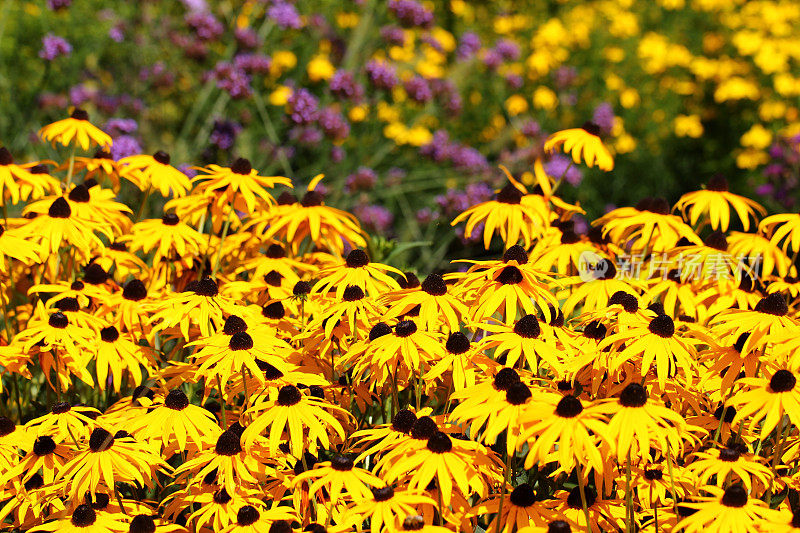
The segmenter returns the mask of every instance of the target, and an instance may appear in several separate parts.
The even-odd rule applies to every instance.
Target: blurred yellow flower
[[[317,55],[310,60],[307,66],[308,77],[313,81],[329,80],[333,76],[336,70],[334,66],[330,61],[326,55]]]
[[[528,110],[528,103],[524,97],[520,95],[516,94],[509,97],[505,102],[505,107],[510,116],[516,116],[525,112]]]
[[[629,133],[625,133],[618,137],[614,144],[615,149],[617,153],[628,153],[633,151],[636,147],[636,141]]]
[[[533,97],[533,103],[535,108],[550,110],[554,109],[558,103],[558,97],[554,91],[547,87],[543,86],[539,86],[534,92]]]
[[[368,107],[365,105],[361,105],[353,107],[349,112],[348,116],[351,122],[360,122],[365,120],[367,116],[368,112]]]
[[[277,106],[281,106],[286,105],[293,92],[293,91],[290,87],[282,85],[275,89],[269,96],[268,100],[271,105]]]
[[[753,149],[746,149],[738,154],[736,158],[736,163],[739,168],[752,170],[761,165],[766,164],[769,160],[769,155],[764,151]]]
[[[774,100],[770,101],[765,101],[760,104],[758,109],[759,117],[764,121],[776,120],[785,116],[787,111],[787,107],[785,103],[781,101]]]
[[[293,52],[286,50],[280,50],[273,52],[272,57],[271,74],[275,76],[279,75],[293,68],[297,65],[297,57]]]
[[[345,29],[356,27],[358,23],[360,18],[359,14],[355,12],[340,12],[336,14],[336,22],[339,27]]]
[[[737,76],[735,76],[719,84],[714,94],[714,98],[716,102],[723,102],[731,100],[749,99],[756,100],[759,98],[760,94],[759,88],[755,81]]]
[[[418,125],[409,129],[406,134],[406,143],[407,143],[413,146],[421,146],[430,143],[433,138],[433,134],[428,129],[423,126]]]
[[[379,102],[377,105],[377,113],[378,119],[384,122],[394,122],[398,121],[400,117],[400,113],[398,109],[384,102]]]
[[[625,88],[620,94],[620,103],[624,108],[629,109],[634,107],[639,104],[640,100],[639,93],[635,89],[631,88]]]
[[[772,133],[761,125],[759,124],[755,124],[744,134],[742,136],[740,140],[742,146],[757,149],[764,149],[772,142]]]
[[[681,137],[699,138],[703,135],[704,131],[699,115],[693,114],[691,115],[679,115],[675,117],[673,125],[676,136]]]
[[[603,54],[604,58],[609,61],[615,63],[621,62],[625,57],[625,51],[620,47],[615,46],[611,46],[604,49]]]

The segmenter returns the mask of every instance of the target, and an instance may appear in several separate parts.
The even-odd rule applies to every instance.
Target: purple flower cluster
[[[298,29],[302,27],[302,20],[295,6],[289,3],[281,1],[277,1],[267,9],[267,17],[282,29]]]
[[[294,123],[302,125],[310,124],[315,122],[318,116],[318,100],[311,92],[304,88],[301,88],[294,91],[288,101],[290,112],[290,117]]]
[[[216,64],[213,70],[206,74],[206,79],[212,79],[216,81],[217,87],[228,92],[232,99],[242,99],[249,98],[252,94],[251,80],[249,75],[241,68],[227,62],[221,61]]]
[[[242,28],[236,28],[234,31],[234,37],[237,43],[241,48],[248,49],[256,49],[259,45],[259,39],[258,34],[255,29],[247,27]]]
[[[375,88],[380,89],[391,90],[398,82],[397,75],[394,67],[384,62],[375,60],[371,60],[367,64],[365,68],[369,80]]]
[[[577,166],[573,164],[571,159],[561,154],[554,154],[549,161],[545,163],[544,167],[547,174],[558,179],[563,175],[563,179],[571,185],[576,186],[580,184],[583,178],[583,172]]]
[[[516,61],[520,56],[520,47],[515,42],[505,39],[500,39],[495,45],[494,49],[504,61]]]
[[[403,29],[397,26],[391,25],[381,27],[380,34],[383,40],[389,45],[404,46],[405,42],[405,34]]]
[[[449,161],[459,170],[475,173],[483,171],[487,169],[489,165],[486,159],[478,150],[460,143],[451,141],[446,131],[439,130],[434,133],[433,140],[420,148],[421,155],[429,158],[436,162],[442,162]]]
[[[425,78],[418,76],[414,76],[406,81],[404,84],[404,88],[409,97],[414,101],[420,103],[425,103],[429,101],[433,98],[433,93],[428,82]]]
[[[265,74],[269,72],[272,64],[272,60],[269,56],[257,53],[246,53],[235,56],[233,63],[234,67],[243,71],[247,74]]]
[[[339,98],[350,100],[357,102],[361,101],[364,96],[364,88],[356,81],[352,72],[342,70],[338,70],[329,81],[329,86],[333,94]]]
[[[193,11],[185,16],[185,21],[194,31],[201,40],[208,41],[214,40],[221,36],[224,32],[224,25],[216,19],[213,14],[207,11]]]
[[[560,66],[553,74],[554,81],[557,89],[560,90],[566,89],[576,82],[578,77],[578,73],[576,67],[564,66]]]
[[[233,147],[238,133],[243,129],[241,125],[233,121],[221,119],[217,119],[214,123],[212,131],[209,138],[210,143],[222,150],[228,150]]]
[[[388,5],[389,9],[393,14],[403,25],[411,27],[430,27],[434,21],[433,13],[417,2],[413,0],[390,0]]]
[[[125,34],[121,25],[117,24],[117,25],[112,26],[109,30],[108,34],[110,39],[111,39],[115,42],[119,43],[124,41]]]
[[[602,133],[606,134],[610,134],[613,128],[615,119],[615,115],[611,104],[607,102],[603,102],[594,109],[592,121],[600,127]]]
[[[61,56],[68,56],[72,51],[72,46],[64,39],[51,33],[50,33],[42,38],[42,48],[39,52],[39,57],[46,60],[51,61]]]
[[[345,188],[347,192],[366,191],[373,189],[377,181],[377,174],[371,168],[360,166],[356,172],[347,176],[345,183]]]
[[[480,38],[476,33],[470,32],[466,32],[462,34],[461,39],[456,52],[457,57],[462,60],[470,59],[481,49],[481,42]]]
[[[768,182],[756,186],[755,191],[759,195],[772,198],[787,209],[795,207],[795,192],[800,181],[800,176],[796,169],[800,167],[800,134],[791,137],[778,139],[768,150],[771,160],[769,164],[764,167],[763,174]]]
[[[155,87],[169,87],[173,85],[175,81],[175,75],[166,65],[163,61],[157,61],[150,66],[142,68],[139,73],[140,80],[147,81]]]
[[[339,140],[343,140],[347,138],[350,132],[350,126],[339,111],[330,107],[326,107],[319,112],[318,119],[319,126],[324,134],[329,138],[335,141]]]
[[[391,227],[394,220],[393,214],[385,207],[378,205],[370,204],[354,206],[353,211],[366,230],[383,234],[387,234]]]
[[[443,195],[438,195],[435,199],[436,204],[444,215],[448,217],[462,212],[474,205],[490,200],[493,195],[492,189],[486,184],[481,182],[467,185],[465,190],[449,190]]]
[[[117,161],[125,157],[133,155],[137,155],[142,153],[142,148],[138,140],[134,137],[130,135],[121,135],[113,139],[114,140],[110,150],[112,158]]]
[[[136,120],[127,118],[115,118],[113,119],[109,119],[106,123],[104,129],[107,133],[113,137],[116,137],[125,134],[130,134],[138,130],[138,124]]]
[[[454,115],[460,114],[462,108],[462,98],[452,80],[446,79],[437,79],[430,80],[430,85],[434,95],[448,112]]]
[[[47,0],[48,8],[54,11],[70,7],[72,0]]]

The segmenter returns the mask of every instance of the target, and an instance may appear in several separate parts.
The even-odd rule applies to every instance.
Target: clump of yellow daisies
[[[556,196],[560,179],[534,164],[537,187],[532,193],[505,170],[508,182],[490,202],[470,207],[456,219],[470,233],[482,224],[489,259],[456,261],[443,272],[411,272],[378,262],[366,249],[369,238],[355,217],[328,204],[315,179],[298,195],[287,177],[263,175],[245,159],[207,167],[192,180],[177,169],[166,151],[122,159],[113,171],[80,154],[112,142],[79,110],[41,130],[42,138],[69,148],[69,160],[42,173],[31,173],[8,157],[2,198],[13,215],[0,226],[2,413],[0,417],[0,529],[25,531],[94,532],[488,531],[495,532],[640,531],[800,531],[800,359],[797,256],[800,249],[800,214],[767,214],[760,205],[731,191],[720,176],[672,204],[655,197],[609,212],[580,234],[572,217],[583,210]],[[612,171],[615,160],[592,124],[555,133],[544,151],[566,151],[576,163]],[[141,189],[140,205],[125,205],[115,196],[122,179]],[[149,194],[165,197],[164,212],[147,212]]]

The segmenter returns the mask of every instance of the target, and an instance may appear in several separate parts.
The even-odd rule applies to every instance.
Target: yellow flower
[[[736,157],[736,163],[739,168],[748,169],[754,169],[759,166],[765,164],[769,161],[769,155],[765,152],[761,150],[751,149],[746,149],[738,154]]]
[[[336,70],[332,63],[330,61],[327,56],[319,54],[321,55],[314,56],[309,62],[307,66],[307,71],[311,81],[329,80],[334,74]]]
[[[269,95],[268,100],[271,105],[277,106],[281,106],[286,105],[293,92],[291,88],[287,86],[279,86]]]
[[[286,71],[294,68],[297,64],[297,57],[293,52],[286,50],[277,50],[272,55],[272,60],[271,73],[274,75],[279,75]]]
[[[82,109],[76,108],[69,118],[58,121],[44,127],[39,131],[39,135],[43,140],[51,142],[54,146],[57,142],[65,146],[69,146],[73,141],[84,150],[88,150],[91,146],[98,145],[104,147],[110,147],[112,143],[111,137],[100,129],[90,123],[88,113]]]
[[[528,110],[528,104],[525,98],[520,95],[516,94],[509,97],[505,102],[505,107],[508,112],[511,116],[516,116],[525,112]]]
[[[349,111],[348,116],[351,122],[360,122],[364,121],[367,117],[369,109],[367,105],[359,105],[354,107]]]
[[[587,166],[592,167],[596,164],[602,170],[609,171],[614,168],[614,162],[612,156],[599,137],[600,129],[595,123],[587,122],[580,128],[574,128],[560,131],[550,136],[545,143],[544,148],[545,152],[551,152],[562,145],[564,153],[571,153],[574,162],[579,164],[583,160]]]
[[[769,146],[772,141],[772,133],[763,126],[759,124],[755,124],[744,134],[742,136],[740,140],[742,146],[757,149],[763,149]]]
[[[675,117],[674,122],[674,128],[675,134],[679,137],[685,137],[698,138],[702,136],[704,129],[699,116],[695,114],[689,115],[682,115],[682,114]]]
[[[533,102],[535,107],[540,109],[551,110],[555,108],[558,104],[558,97],[554,91],[544,86],[540,86],[534,91],[533,98]]]

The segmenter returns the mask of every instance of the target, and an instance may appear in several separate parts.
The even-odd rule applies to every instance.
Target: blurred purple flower
[[[213,70],[206,74],[206,77],[216,80],[217,86],[221,89],[226,91],[234,99],[243,99],[252,96],[252,89],[250,83],[250,78],[244,70],[235,66],[228,62],[220,61],[215,66]]]
[[[456,54],[459,59],[464,60],[471,58],[481,49],[481,42],[480,38],[476,33],[470,32],[464,32],[461,37],[461,41],[458,46]]]
[[[391,227],[394,220],[393,214],[385,207],[378,205],[358,205],[353,210],[354,214],[368,231],[386,234]]]
[[[258,47],[259,43],[259,39],[258,34],[255,29],[247,27],[242,28],[236,28],[234,31],[234,36],[240,47],[247,49],[254,49]]]
[[[97,91],[82,84],[71,87],[69,91],[69,97],[71,105],[76,106],[80,106],[96,97]]]
[[[391,90],[398,82],[396,73],[394,68],[390,65],[381,61],[372,60],[367,63],[365,70],[370,81],[376,88],[381,89]]]
[[[123,134],[129,134],[138,130],[138,124],[136,120],[127,118],[114,118],[108,120],[105,125],[104,130],[113,137],[116,137]]]
[[[536,137],[541,135],[542,131],[541,127],[538,122],[533,120],[529,120],[522,125],[520,130],[524,136],[531,137]]]
[[[431,142],[420,147],[420,154],[431,159],[435,162],[441,162],[449,159],[452,151],[448,133],[444,130],[437,130],[434,134]]]
[[[756,194],[763,196],[771,196],[775,190],[775,186],[770,183],[758,185],[755,189]]]
[[[319,129],[313,126],[299,127],[300,126],[290,129],[289,134],[289,139],[299,144],[308,145],[316,145],[323,139],[323,133]]]
[[[47,4],[50,10],[55,11],[68,8],[71,4],[71,0],[47,0]]]
[[[428,82],[424,77],[416,76],[411,78],[404,83],[404,87],[406,92],[411,99],[419,103],[424,103],[429,101],[434,97]]]
[[[390,26],[385,26],[380,29],[380,34],[383,40],[389,45],[404,46],[405,42],[405,34],[403,29],[397,26],[389,25]]]
[[[615,115],[611,104],[607,102],[603,102],[594,109],[592,121],[600,127],[601,131],[605,134],[610,134],[613,128],[615,119]]]
[[[209,142],[222,150],[228,150],[233,147],[238,133],[243,129],[241,125],[233,121],[221,119],[219,119],[214,122],[213,128],[209,137]]]
[[[331,148],[330,155],[331,161],[334,163],[338,163],[344,160],[346,153],[344,149],[340,146],[334,146]]]
[[[310,92],[306,88],[301,88],[293,92],[288,101],[291,119],[297,124],[309,124],[315,121],[318,115],[318,99]]]
[[[208,41],[216,39],[224,33],[224,26],[209,11],[193,11],[185,16],[185,20],[201,40]]]
[[[108,35],[115,42],[119,43],[124,41],[124,33],[120,25],[115,25],[109,29]]]
[[[399,19],[401,23],[407,26],[411,26],[428,27],[432,25],[433,21],[433,13],[417,2],[413,0],[390,0],[388,4],[389,10]]]
[[[476,149],[468,146],[458,146],[452,153],[452,160],[455,167],[462,170],[473,172],[477,172],[488,168],[488,162],[484,156]]]
[[[418,223],[422,225],[426,225],[429,224],[440,217],[442,215],[437,211],[433,211],[430,207],[426,207],[421,209],[416,212],[415,217]]]
[[[500,39],[495,45],[494,49],[504,60],[513,61],[519,58],[520,54],[520,48],[515,42],[505,39]]]
[[[377,174],[371,168],[360,166],[356,172],[347,176],[345,183],[345,188],[347,192],[361,191],[359,190],[368,191],[375,187],[377,180]]]
[[[281,29],[299,29],[302,25],[302,20],[294,5],[282,1],[278,1],[268,8],[267,13],[268,18],[275,22]]]
[[[486,53],[483,58],[483,62],[489,69],[494,70],[498,68],[503,62],[503,58],[501,54],[493,49],[489,49]]]
[[[338,70],[329,81],[329,86],[334,95],[338,97],[355,101],[360,101],[364,95],[364,89],[359,83],[355,81],[353,73],[345,70]]]
[[[61,56],[68,56],[72,51],[72,46],[64,39],[49,32],[42,40],[42,48],[39,52],[39,57],[46,60],[51,61]]]
[[[187,10],[194,12],[205,12],[209,10],[206,0],[182,0],[183,3]]]
[[[318,123],[324,134],[328,137],[334,140],[342,140],[348,137],[350,130],[350,125],[344,118],[340,112],[332,108],[328,107],[323,109],[319,112]]]
[[[182,164],[176,167],[176,168],[187,176],[191,179],[198,175],[198,171],[194,169],[191,165],[187,164]]]
[[[577,69],[567,66],[560,66],[553,74],[554,81],[557,89],[562,90],[570,86],[576,81],[578,76]]]
[[[583,180],[583,172],[573,164],[571,159],[560,154],[554,154],[551,158],[545,165],[545,170],[547,174],[558,180],[564,174],[564,180],[573,186],[577,186]]]
[[[511,73],[505,74],[505,80],[508,85],[511,89],[517,90],[522,88],[524,81],[523,77],[517,74]]]
[[[121,135],[114,140],[110,150],[112,158],[117,161],[125,157],[133,155],[137,155],[142,153],[142,148],[137,139],[129,135]]]
[[[265,74],[269,72],[272,64],[272,60],[269,56],[257,53],[247,53],[243,54],[239,54],[234,57],[234,67],[243,71],[248,74]]]

